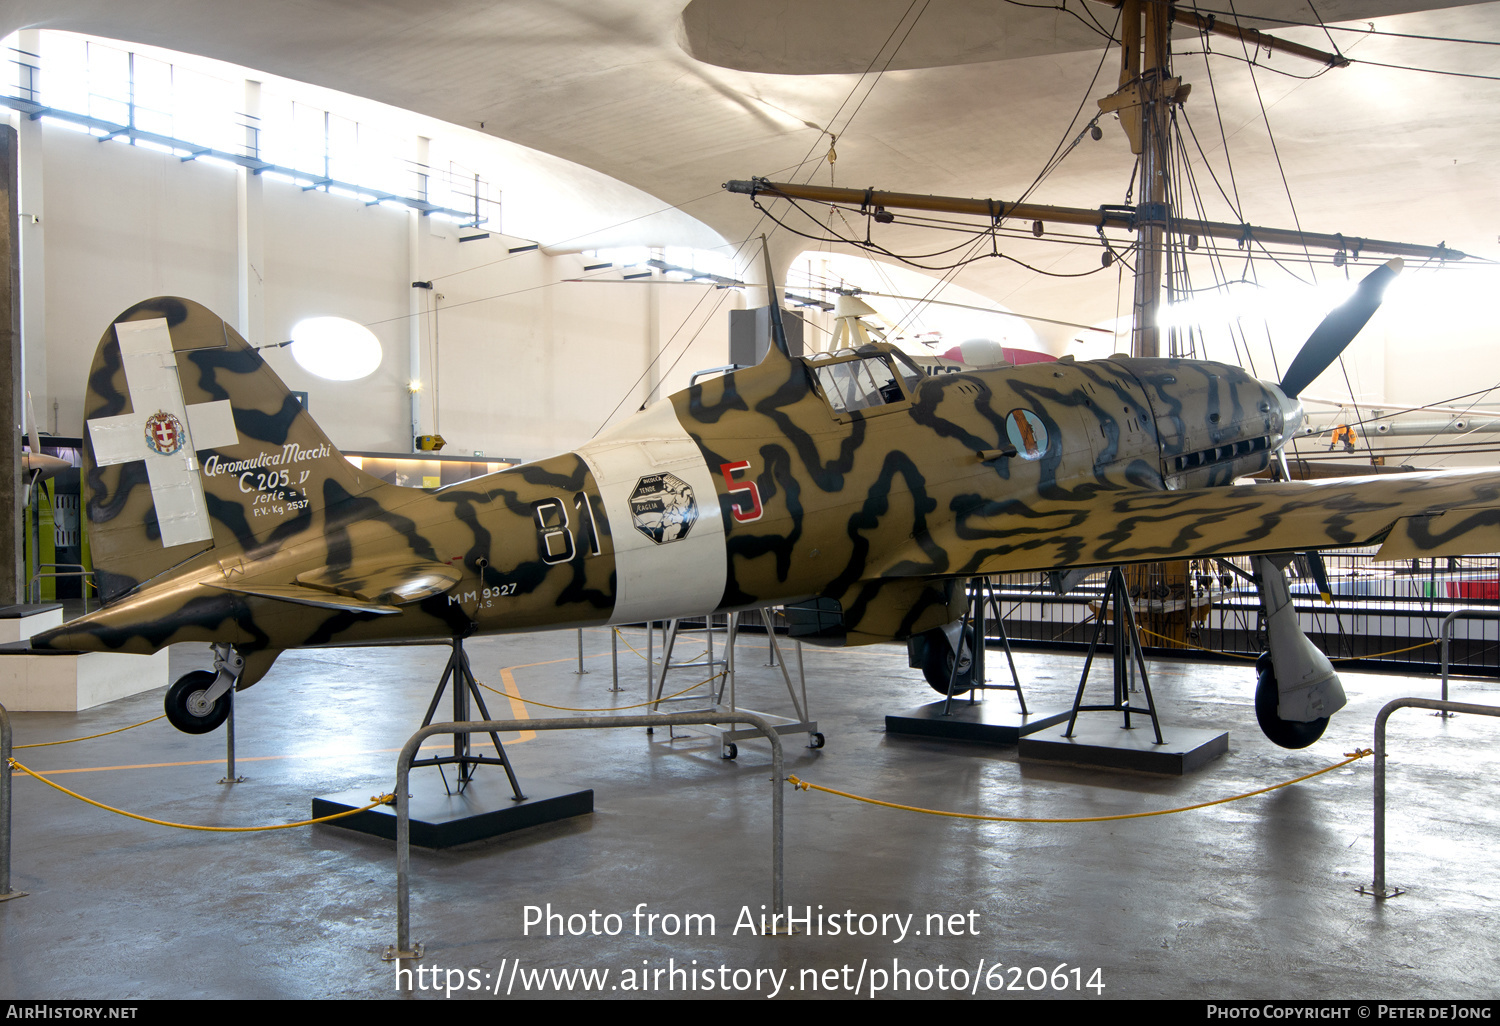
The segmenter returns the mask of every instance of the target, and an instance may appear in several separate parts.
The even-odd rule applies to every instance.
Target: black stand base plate
[[[1017,747],[1020,759],[1084,767],[1097,767],[1179,776],[1196,771],[1228,750],[1228,733],[1163,725],[1161,729],[1165,744],[1157,745],[1149,716],[1133,717],[1132,729],[1124,730],[1120,716],[1086,713],[1077,720],[1072,739],[1062,736],[1067,727],[1065,722],[1051,729],[1022,739]]]
[[[1024,716],[1009,702],[1003,701],[970,703],[966,698],[956,698],[951,705],[950,715],[943,715],[945,700],[939,700],[903,713],[886,715],[885,730],[890,733],[1009,745],[1015,744],[1024,736],[1068,720],[1070,709],[1053,712],[1033,712]]]
[[[517,802],[504,776],[473,779],[462,794],[448,795],[438,774],[429,770],[410,782],[410,838],[413,845],[429,848],[443,848],[480,840],[529,827],[593,812],[593,789],[565,793],[530,785],[527,799]],[[377,807],[327,824],[395,840],[396,818],[394,805]],[[366,806],[379,788],[373,786],[312,799],[312,813],[315,818]]]

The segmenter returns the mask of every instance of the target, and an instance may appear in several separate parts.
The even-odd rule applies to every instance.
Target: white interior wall
[[[701,286],[567,281],[583,271],[580,255],[547,251],[509,254],[522,241],[501,236],[463,244],[449,223],[422,223],[416,276],[434,280],[439,300],[440,428],[454,452],[535,458],[576,446],[647,399],[685,386],[692,371],[726,362],[728,308],[744,303],[740,294]],[[233,321],[239,306],[236,170],[109,142],[47,124],[29,137],[41,139],[45,204],[40,227],[45,243],[45,383],[28,371],[42,423],[62,434],[80,433],[84,380],[100,333],[121,310],[152,295],[173,294],[198,300]],[[407,237],[410,214],[267,179],[262,206],[265,342],[285,339],[300,317],[331,313],[371,325],[386,351],[381,369],[361,382],[330,383],[304,373],[284,348],[266,356],[291,388],[308,391],[312,411],[337,443],[347,449],[404,451],[409,447],[408,346],[411,279]],[[1368,405],[1438,403],[1500,382],[1500,360],[1486,303],[1495,290],[1485,268],[1462,268],[1441,274],[1408,271],[1407,277],[1448,283],[1391,300],[1350,349],[1345,361],[1358,399]],[[422,323],[422,430],[432,431],[432,320]],[[1336,370],[1307,389],[1310,395],[1348,395]],[[1314,321],[1276,343],[1282,370]],[[1434,466],[1492,463],[1488,454],[1420,461]],[[1231,347],[1209,345],[1204,356],[1235,361]],[[514,207],[545,201],[512,191],[506,201]],[[1277,377],[1264,352],[1255,369],[1265,377]]]
[[[639,406],[659,377],[668,391],[685,386],[690,371],[726,362],[728,307],[741,302],[735,294],[694,286],[562,282],[579,275],[584,260],[576,254],[508,253],[524,241],[500,236],[462,244],[455,226],[431,221],[420,234],[418,277],[434,281],[438,304],[440,427],[452,452],[535,458],[582,444],[618,405],[617,419]],[[57,434],[79,434],[86,374],[100,335],[120,310],[154,295],[179,295],[203,303],[233,323],[239,306],[236,170],[91,137],[49,124],[44,130],[47,398],[37,397],[39,411],[58,401]],[[267,350],[267,359],[292,389],[308,391],[310,409],[338,446],[355,450],[409,450],[408,346],[411,281],[407,213],[267,179],[262,204],[264,341],[284,340],[301,317],[332,314],[370,325],[385,350],[381,368],[360,382],[328,382],[303,372],[286,349]],[[432,320],[422,319],[422,430],[432,431]],[[545,203],[547,198],[511,194],[508,203]],[[646,366],[664,346],[663,363],[652,372]]]

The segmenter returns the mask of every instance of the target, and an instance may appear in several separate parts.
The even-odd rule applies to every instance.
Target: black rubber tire
[[[1263,653],[1257,661],[1257,683],[1255,695],[1255,704],[1257,719],[1263,732],[1274,744],[1286,749],[1301,749],[1310,746],[1322,736],[1329,722],[1327,717],[1304,722],[1282,720],[1277,713],[1279,702],[1279,687],[1268,653]]]
[[[738,754],[737,745],[731,742],[724,747],[722,754],[722,758],[726,760],[735,760]]]
[[[811,733],[808,747],[814,749],[821,749],[825,746],[826,740],[824,734],[820,732]]]
[[[178,730],[190,734],[203,734],[212,732],[220,726],[228,716],[231,700],[228,692],[218,698],[206,716],[195,715],[189,708],[189,701],[193,695],[207,690],[217,677],[212,671],[201,670],[186,674],[169,687],[164,702],[164,711],[170,723]]]
[[[946,696],[952,674],[955,655],[945,633],[939,628],[926,633],[926,653],[922,667],[924,677],[931,688]],[[972,654],[974,650],[974,634],[972,628],[965,626],[963,636],[966,659],[960,661],[960,671],[952,692],[956,695],[967,694],[972,688]]]

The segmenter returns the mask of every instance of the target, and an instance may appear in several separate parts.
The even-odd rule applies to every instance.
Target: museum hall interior
[[[419,5],[303,0],[12,0],[2,5],[0,353],[13,440],[0,472],[0,1002],[32,1018],[93,1001],[103,1015],[155,999],[847,998],[1152,999],[1194,1003],[1209,1017],[1493,1012],[1500,909],[1487,875],[1500,834],[1500,339],[1497,193],[1500,5],[1430,0],[801,0],[437,0]]]

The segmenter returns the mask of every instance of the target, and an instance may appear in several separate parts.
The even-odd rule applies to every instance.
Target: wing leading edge
[[[1352,478],[1162,491],[1105,491],[1078,498],[1069,495],[985,502],[964,511],[887,560],[876,577],[913,577],[942,573],[958,576],[1034,570],[1381,544],[1376,559],[1384,561],[1500,551],[1500,472],[1484,470],[1413,473],[1398,477]],[[947,567],[935,568],[930,557],[935,548],[947,554]]]

